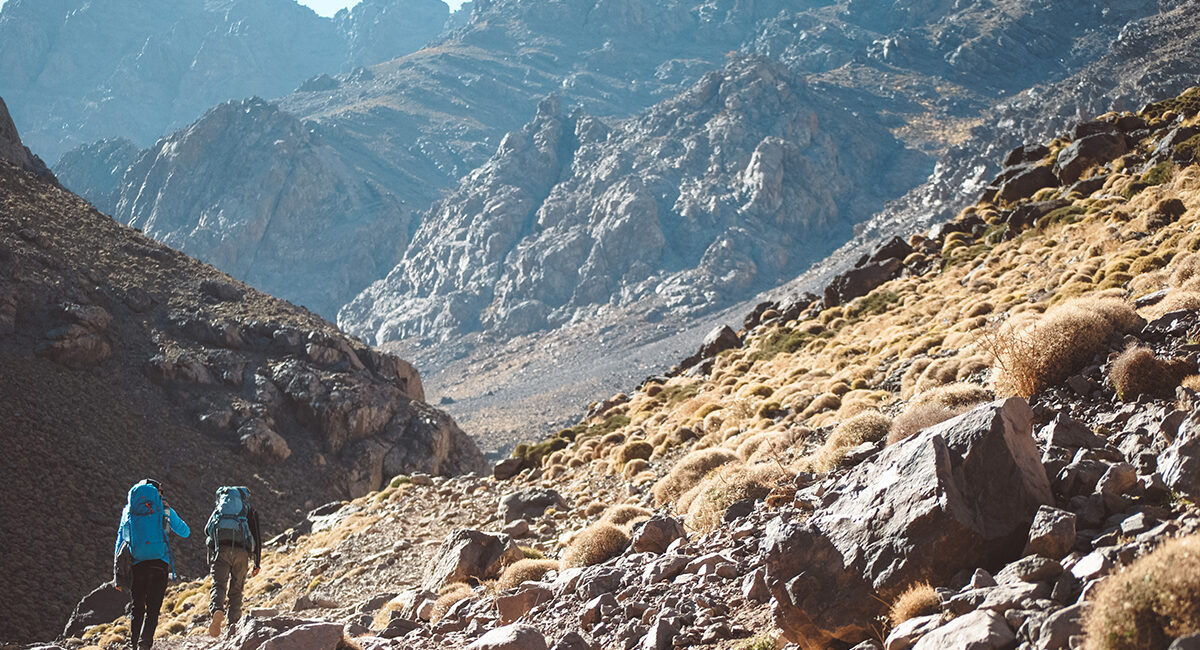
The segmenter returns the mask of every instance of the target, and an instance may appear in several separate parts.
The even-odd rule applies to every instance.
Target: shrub
[[[812,466],[814,470],[822,472],[831,470],[838,465],[848,450],[863,443],[881,440],[887,435],[891,427],[891,420],[878,411],[865,411],[844,422],[833,431],[820,449],[813,455]]]
[[[950,419],[968,410],[967,406],[949,406],[936,402],[913,403],[899,416],[895,418],[887,437],[887,444],[891,445],[914,435],[922,430]]]
[[[593,501],[588,504],[584,510],[584,516],[590,518],[600,514],[606,510],[607,506],[603,503],[599,501]]]
[[[545,559],[522,559],[507,567],[494,586],[497,591],[504,591],[518,586],[525,581],[538,581],[549,572],[559,569],[559,561]]]
[[[1193,253],[1177,258],[1171,265],[1173,269],[1170,279],[1170,286],[1178,288],[1182,287],[1192,278],[1200,274],[1200,253]]]
[[[446,585],[439,591],[439,596],[436,600],[432,611],[431,620],[436,621],[442,618],[454,604],[472,596],[474,592],[470,586],[462,582],[454,582]]]
[[[1128,186],[1124,193],[1125,198],[1129,199],[1147,188],[1163,184],[1170,180],[1174,172],[1174,165],[1167,160],[1156,165],[1144,173],[1135,181]]]
[[[1176,388],[1185,377],[1195,372],[1196,366],[1181,359],[1162,360],[1157,358],[1150,349],[1138,346],[1128,348],[1109,366],[1109,378],[1119,398],[1126,401],[1133,400],[1142,395],[1164,398],[1172,397]]]
[[[993,397],[992,393],[982,386],[962,382],[958,382],[935,388],[917,395],[913,400],[913,404],[925,404],[930,403],[939,404],[946,407],[970,407],[985,402],[990,401]]]
[[[1048,386],[1061,382],[1084,366],[1100,351],[1110,337],[1140,328],[1145,323],[1124,300],[1109,298],[1082,298],[1063,303],[1049,310],[1031,326],[1015,333],[1004,329],[983,335],[980,344],[992,357],[995,374],[994,382],[998,393],[1029,397]]]
[[[892,625],[894,627],[912,618],[934,614],[940,612],[941,606],[936,590],[927,582],[919,582],[911,585],[904,591],[900,595],[892,605],[889,612],[889,618]]]
[[[712,470],[725,464],[739,460],[735,454],[727,449],[711,448],[691,452],[678,461],[667,475],[654,486],[653,491],[656,503],[661,505],[675,502],[685,492],[691,489]]]
[[[776,646],[775,642],[769,634],[763,633],[744,640],[738,643],[735,650],[775,650]]]
[[[1158,549],[1134,562],[1099,584],[1091,607],[1084,617],[1085,647],[1089,650],[1138,650],[1167,647],[1173,638],[1200,632],[1200,534],[1165,541]]]
[[[625,463],[621,471],[623,479],[629,479],[646,470],[649,468],[649,464],[647,460],[639,458],[636,458]]]
[[[646,460],[650,458],[654,448],[652,444],[644,440],[632,440],[618,447],[615,453],[615,465],[623,467],[630,461],[636,459]]]
[[[630,542],[630,535],[618,526],[605,522],[598,522],[581,531],[572,541],[562,557],[562,568],[566,568],[590,566],[604,562],[621,554]]]
[[[643,507],[629,504],[624,504],[611,507],[605,512],[599,521],[619,526],[625,526],[639,519],[647,519],[653,515],[653,512]]]
[[[751,467],[740,463],[725,465],[712,472],[686,495],[679,500],[677,511],[686,515],[685,524],[693,530],[708,532],[715,529],[720,523],[727,508],[734,503],[746,499],[764,499],[785,476],[784,470],[777,464],[767,463]]]

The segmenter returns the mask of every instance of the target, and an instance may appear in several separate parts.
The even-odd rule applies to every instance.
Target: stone
[[[968,589],[979,589],[998,586],[996,579],[985,570],[981,568],[977,568],[973,573],[971,578],[967,586]]]
[[[824,303],[827,308],[842,305],[856,298],[866,295],[883,283],[898,276],[903,267],[902,261],[895,259],[888,259],[881,262],[867,264],[861,267],[849,270],[835,277],[824,290]]]
[[[287,460],[292,452],[286,440],[260,419],[249,419],[238,428],[241,447],[248,455],[264,463],[281,463]]]
[[[913,650],[999,650],[1009,648],[1015,641],[1015,635],[1000,614],[989,610],[979,610],[957,618],[925,635],[913,646]]]
[[[674,641],[679,632],[679,623],[674,617],[659,616],[651,626],[639,646],[639,650],[670,650],[674,645]]]
[[[521,519],[531,520],[540,517],[548,508],[553,507],[560,511],[566,511],[569,507],[565,499],[556,490],[545,488],[533,488],[507,494],[501,497],[497,512],[498,516],[506,523]]]
[[[321,622],[304,624],[293,628],[275,637],[269,639],[260,646],[260,650],[335,650],[345,637],[342,624]]]
[[[578,631],[570,631],[565,634],[552,646],[551,650],[595,650],[594,646]]]
[[[1176,638],[1167,649],[1169,650],[1200,650],[1200,634],[1193,634],[1182,637]]]
[[[632,538],[631,547],[633,552],[641,552],[664,553],[671,543],[677,540],[686,538],[686,533],[682,521],[674,517],[656,515],[636,528]]]
[[[589,600],[585,603],[580,617],[580,625],[585,628],[589,628],[598,624],[604,617],[612,612],[617,610],[618,603],[615,597],[610,593],[604,593]]]
[[[504,625],[515,621],[538,605],[553,599],[554,592],[546,587],[535,585],[523,585],[511,593],[500,594],[495,597],[495,605],[500,615],[500,620]]]
[[[88,627],[106,623],[111,623],[126,614],[126,607],[129,603],[129,595],[118,590],[113,583],[109,582],[101,585],[82,598],[76,606],[62,632],[62,638],[80,638]]]
[[[1008,565],[996,575],[996,580],[1000,585],[1020,582],[1032,583],[1055,580],[1063,571],[1063,567],[1058,561],[1034,555],[1027,556]]]
[[[1116,133],[1097,133],[1075,141],[1060,152],[1055,166],[1057,174],[1064,184],[1072,184],[1090,167],[1108,162],[1128,152],[1128,145],[1124,136]]]
[[[505,481],[510,479],[517,475],[524,467],[524,461],[520,458],[510,457],[502,460],[495,464],[493,468],[493,477],[498,481]]]
[[[1082,634],[1082,619],[1089,603],[1078,603],[1059,610],[1047,617],[1041,626],[1039,634],[1036,640],[1039,650],[1068,650],[1071,637]]]
[[[518,538],[527,535],[530,531],[530,526],[528,521],[524,519],[518,519],[507,524],[501,531],[502,533],[514,538]]]
[[[648,563],[643,570],[642,575],[643,581],[647,584],[668,581],[678,576],[693,559],[689,556],[668,554]]]
[[[392,639],[404,636],[421,627],[421,623],[399,616],[393,616],[383,630],[378,633],[378,637],[386,639]]]
[[[1137,471],[1131,464],[1123,462],[1110,466],[1097,483],[1096,489],[1103,497],[1107,510],[1111,512],[1123,510],[1126,502],[1124,495],[1138,483]]]
[[[1094,433],[1086,425],[1060,413],[1050,424],[1042,428],[1038,434],[1039,438],[1046,441],[1050,446],[1061,447],[1071,449],[1100,447],[1105,442]]]
[[[30,151],[22,142],[12,118],[2,98],[0,98],[0,160],[8,162],[20,168],[47,179],[54,179],[53,175],[41,159]],[[6,94],[12,90],[5,89]]]
[[[529,625],[521,624],[513,624],[504,626],[491,630],[467,646],[467,650],[549,650],[545,638],[537,629]]]
[[[760,603],[766,602],[770,597],[770,593],[765,580],[766,574],[765,569],[760,567],[745,576],[742,581],[741,592],[744,598],[749,602]]]
[[[1160,456],[1158,460],[1157,470],[1163,481],[1169,488],[1193,498],[1200,498],[1200,409],[1190,414],[1180,425],[1175,439]]]
[[[1073,548],[1076,536],[1075,517],[1073,513],[1044,504],[1038,510],[1029,531],[1029,536],[1023,555],[1037,555],[1049,558],[1062,558]]]
[[[1106,555],[1098,551],[1095,551],[1083,557],[1071,567],[1070,573],[1082,582],[1085,582],[1099,578],[1105,575],[1112,569],[1114,565],[1111,559]]]
[[[1054,502],[1032,433],[1032,413],[1024,399],[1012,398],[981,406],[884,449],[873,461],[857,467],[832,482],[823,495],[823,505],[805,522],[774,520],[768,524],[762,545],[768,584],[773,597],[773,618],[789,640],[807,648],[819,648],[833,639],[853,644],[871,636],[865,623],[882,614],[881,600],[889,602],[918,578],[948,584],[959,571],[994,564],[1018,557],[1039,506]]]
[[[934,614],[911,618],[895,626],[889,633],[884,642],[884,650],[909,650],[921,638],[941,625],[941,614]]]
[[[1001,185],[996,197],[1000,201],[1007,203],[1029,198],[1033,196],[1038,190],[1049,187],[1058,187],[1061,181],[1049,165],[1031,165],[1021,168],[1019,172],[1015,173]]]
[[[458,529],[443,542],[427,564],[422,589],[437,592],[447,583],[465,581],[468,577],[483,580],[498,578],[503,568],[523,558],[524,554],[509,536],[501,534],[491,534],[468,529]]]

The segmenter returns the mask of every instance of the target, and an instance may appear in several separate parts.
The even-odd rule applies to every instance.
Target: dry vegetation
[[[899,595],[889,610],[889,621],[893,627],[915,617],[937,614],[941,611],[941,604],[936,591],[927,581],[911,585]]]
[[[1158,549],[1121,570],[1101,584],[1085,619],[1084,630],[1086,634],[1088,650],[1144,650],[1167,647],[1175,637],[1200,633],[1200,534],[1168,541]]]

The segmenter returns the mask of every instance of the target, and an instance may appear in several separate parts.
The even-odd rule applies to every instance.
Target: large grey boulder
[[[1200,496],[1200,411],[1194,411],[1180,426],[1175,439],[1159,457],[1157,465],[1158,471],[1166,485],[1172,489],[1193,497]]]
[[[555,490],[547,488],[539,489],[535,488],[518,491],[504,495],[500,500],[497,513],[505,523],[516,521],[521,519],[532,520],[543,515],[546,510],[553,507],[561,511],[569,507],[564,498]]]
[[[983,405],[887,448],[871,462],[859,465],[828,488],[817,511],[805,523],[776,519],[769,524],[763,546],[774,619],[787,638],[808,650],[822,647],[829,642],[855,643],[870,637],[870,622],[907,586],[922,579],[945,584],[960,570],[998,564],[1020,556],[1037,509],[1054,500],[1032,436],[1032,412],[1024,399],[1014,398]]]
[[[1012,647],[1015,642],[1015,636],[1002,615],[992,610],[978,610],[960,617],[924,636],[913,646],[913,650],[999,650]]]
[[[129,601],[129,596],[117,589],[113,583],[109,582],[98,587],[84,597],[76,606],[62,633],[63,638],[81,637],[86,628],[100,624],[113,622],[124,615]]]
[[[291,629],[278,636],[269,639],[260,646],[260,650],[335,650],[345,637],[342,624],[327,622],[319,622],[302,625]]]
[[[513,624],[491,630],[466,647],[470,650],[547,650],[547,644],[543,635],[534,627],[523,624]]]
[[[460,529],[451,534],[441,545],[426,567],[422,588],[436,592],[446,584],[474,578],[483,580],[497,578],[504,567],[523,558],[524,554],[508,535],[486,533],[468,529]]]

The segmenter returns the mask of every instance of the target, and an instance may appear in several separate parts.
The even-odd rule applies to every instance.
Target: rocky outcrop
[[[457,531],[443,542],[425,570],[426,577],[422,585],[423,589],[436,592],[444,586],[454,582],[465,582],[469,579],[484,580],[497,578],[505,567],[524,557],[522,552],[507,534],[490,534],[467,529]]]
[[[341,311],[340,324],[361,336],[380,341],[419,335],[447,338],[482,329],[508,337],[564,324],[607,303],[627,305],[650,298],[676,316],[708,310],[794,275],[852,227],[847,215],[871,210],[885,195],[914,180],[918,168],[889,135],[828,104],[804,87],[802,80],[766,59],[739,60],[636,119],[615,127],[580,113],[563,114],[556,98],[542,103],[536,120],[505,138],[493,159],[461,183],[457,192],[426,215],[400,265]],[[880,181],[867,186],[853,181],[867,176]]]
[[[23,144],[13,120],[5,103],[0,98],[0,161],[7,162],[19,168],[44,177],[53,178],[43,162]]]
[[[8,0],[0,13],[0,84],[34,150],[54,161],[73,146],[121,136],[146,147],[170,130],[188,124],[216,103],[257,95],[271,97],[286,94],[315,74],[345,72],[415,51],[441,33],[449,11],[439,0],[369,0],[332,19],[319,17],[308,8],[290,0],[234,0],[218,3],[190,0],[163,5],[140,2],[83,5],[59,0]]]
[[[916,581],[950,582],[958,571],[978,566],[990,566],[1019,556],[1038,508],[1054,500],[1032,433],[1032,413],[1022,398],[986,405],[885,449],[880,455],[824,488],[817,511],[805,523],[775,521],[766,533],[765,552],[768,584],[775,599],[773,617],[788,639],[804,647],[819,648],[831,639],[854,644],[871,636],[863,622],[872,620],[884,603],[891,602],[905,588]]]

